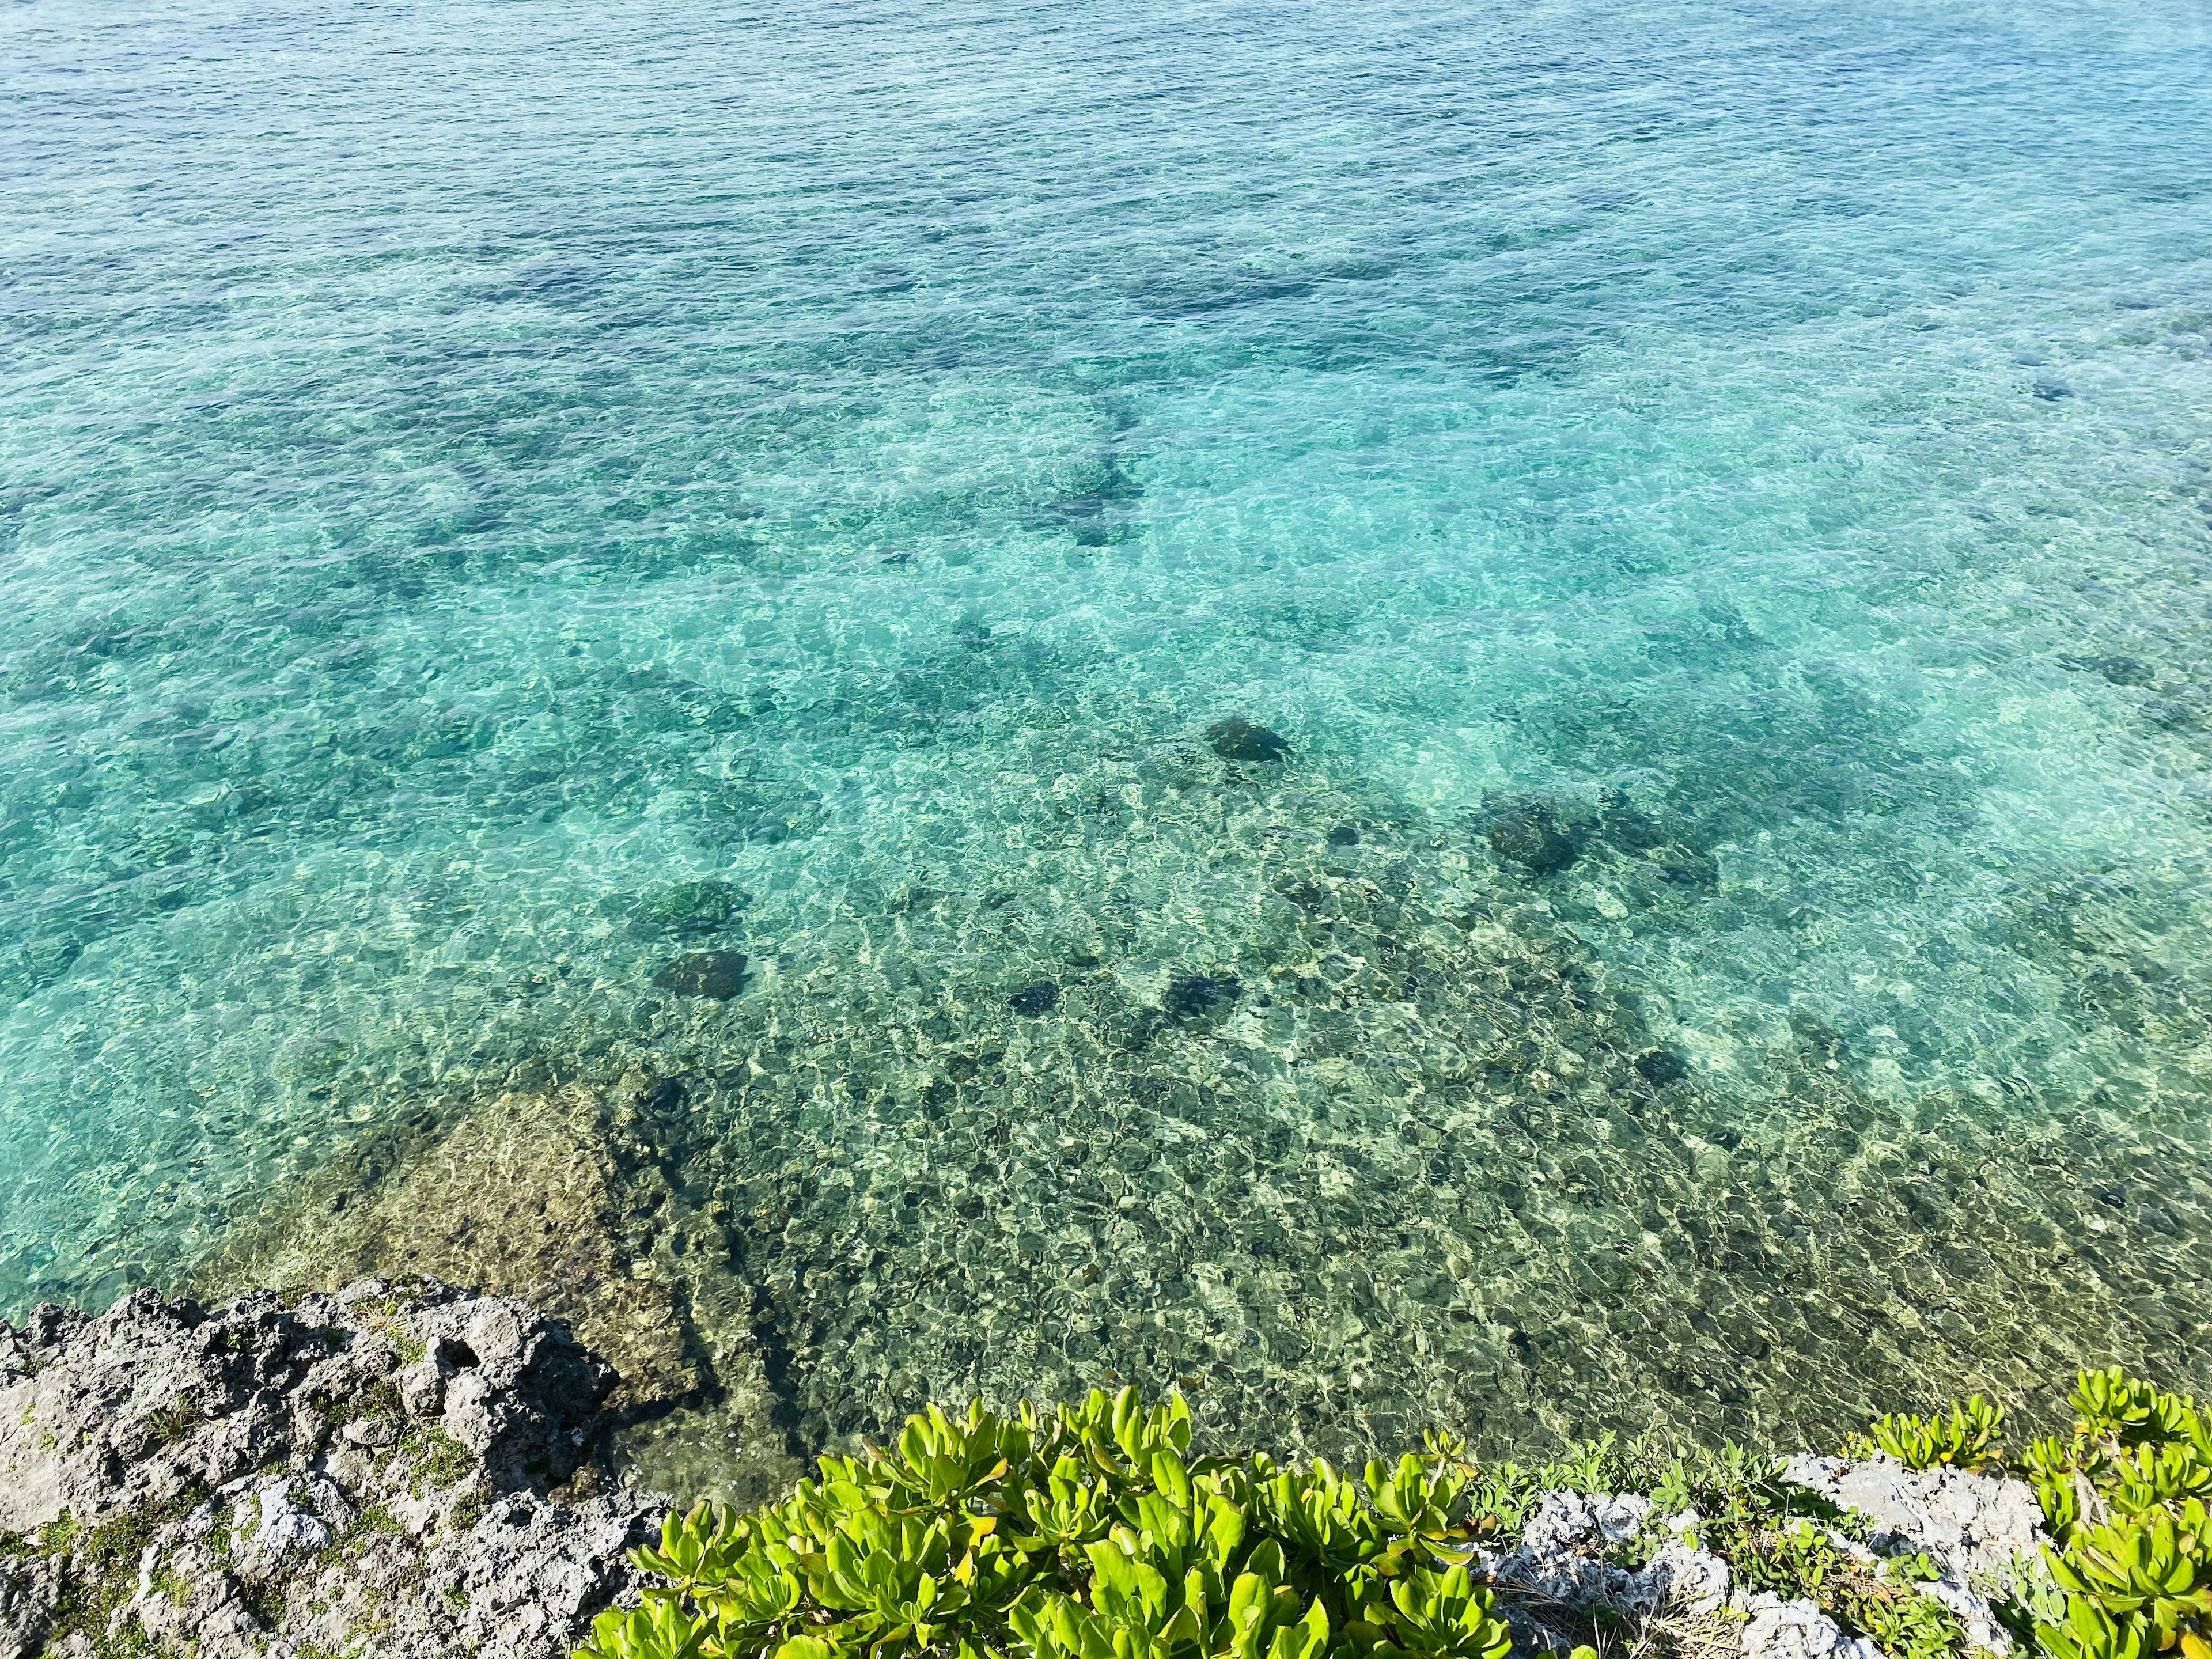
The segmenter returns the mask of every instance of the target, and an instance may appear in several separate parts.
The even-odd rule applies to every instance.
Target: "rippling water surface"
[[[371,5],[26,0],[0,24],[0,1312],[182,1276],[366,1128],[565,1080],[650,1082],[624,1123],[711,1236],[665,1261],[684,1308],[744,1310],[694,1352],[756,1344],[793,1450],[942,1396],[1181,1380],[1208,1420],[1338,1450],[1444,1421],[1492,1438],[1646,1424],[1800,1437],[1960,1384],[2014,1392],[2085,1357],[2207,1384],[2212,949],[2212,27],[2185,3],[1626,3],[733,8],[676,0]]]

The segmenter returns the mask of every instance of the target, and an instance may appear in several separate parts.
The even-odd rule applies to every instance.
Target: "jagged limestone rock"
[[[1668,1610],[1709,1615],[1726,1603],[1730,1586],[1730,1568],[1720,1558],[1674,1539],[1662,1545],[1643,1568],[1630,1570],[1600,1559],[1605,1551],[1644,1534],[1681,1531],[1680,1520],[1661,1516],[1652,1499],[1637,1493],[1595,1497],[1566,1490],[1545,1493],[1518,1546],[1505,1552],[1484,1553],[1493,1582],[1510,1589],[1532,1592],[1542,1601],[1579,1609],[1600,1606],[1642,1616]]]
[[[1872,1540],[1875,1553],[1887,1554],[1910,1548],[1928,1552],[1942,1569],[1942,1577],[1922,1589],[1958,1616],[1975,1646],[2000,1654],[2008,1650],[2009,1640],[1989,1600],[2006,1586],[2016,1559],[2034,1559],[2047,1540],[2039,1504],[2031,1487],[2016,1480],[1946,1468],[1914,1471],[1885,1455],[1858,1462],[1802,1454],[1788,1461],[1785,1478],[1870,1517],[1878,1528]]]
[[[588,1462],[617,1377],[559,1322],[514,1302],[425,1283],[400,1289],[375,1279],[295,1300],[262,1291],[216,1310],[142,1290],[96,1318],[42,1307],[21,1330],[0,1324],[0,1657],[86,1659],[117,1649],[238,1659],[373,1642],[375,1652],[404,1659],[561,1659],[595,1614],[629,1587],[624,1550],[650,1537],[665,1504],[635,1492],[591,1494]]]
[[[1887,1455],[1856,1462],[1802,1454],[1788,1462],[1786,1477],[1838,1504],[1862,1511],[1886,1531],[1874,1540],[1881,1551],[1885,1534],[1931,1553],[1951,1577],[1974,1586],[2002,1582],[2016,1556],[2033,1557],[2048,1540],[2034,1492],[2022,1481],[1944,1468],[1916,1472]]]
[[[1880,1650],[1869,1638],[1847,1637],[1838,1624],[1810,1600],[1785,1600],[1770,1592],[1751,1596],[1744,1605],[1750,1616],[1741,1638],[1743,1659],[1883,1659]]]

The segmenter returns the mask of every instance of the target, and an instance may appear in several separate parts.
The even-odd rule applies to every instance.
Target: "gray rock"
[[[1785,1478],[1869,1516],[1878,1528],[1871,1540],[1875,1552],[1886,1555],[1917,1549],[1927,1552],[1943,1571],[1940,1580],[1917,1587],[1957,1615],[1975,1646],[1999,1654],[2009,1652],[2009,1638],[1987,1599],[2008,1583],[2016,1559],[2034,1559],[2046,1539],[2039,1506],[2031,1488],[2018,1480],[1948,1468],[1914,1471],[1887,1455],[1860,1462],[1802,1455],[1789,1461]]]
[[[325,1477],[316,1476],[303,1483],[292,1478],[278,1478],[263,1483],[233,1507],[231,1528],[233,1560],[266,1571],[278,1569],[289,1556],[314,1554],[330,1543],[334,1534],[332,1525],[322,1517],[327,1512],[341,1524],[351,1519],[351,1508],[338,1488]]]
[[[1563,1491],[1544,1494],[1536,1514],[1524,1529],[1522,1548],[1538,1556],[1555,1555],[1584,1541],[1614,1544],[1627,1541],[1642,1531],[1656,1510],[1652,1500],[1637,1494],[1594,1497]]]
[[[1968,1585],[1993,1585],[2003,1582],[2015,1556],[2034,1557],[2047,1540],[2035,1494],[2024,1482],[1945,1468],[1917,1473],[1884,1455],[1861,1462],[1802,1454],[1788,1461],[1785,1477],[1840,1505],[1861,1510],[1878,1525],[1875,1549],[1886,1555],[1906,1546],[1929,1553],[1951,1578]]]
[[[1637,1579],[1627,1603],[1633,1611],[1650,1613],[1672,1607],[1698,1613],[1713,1613],[1728,1603],[1733,1578],[1729,1564],[1711,1552],[1693,1548],[1678,1540],[1663,1546]]]
[[[690,880],[671,884],[646,896],[635,908],[628,930],[633,936],[643,938],[668,935],[687,937],[711,934],[725,927],[744,902],[744,896],[727,883],[717,880]]]
[[[449,1377],[458,1373],[458,1368],[437,1356],[404,1368],[395,1378],[403,1407],[411,1418],[435,1418],[441,1416],[444,1408],[446,1385]]]
[[[0,1557],[0,1659],[26,1659],[40,1650],[59,1605],[63,1584],[62,1561],[53,1557]]]
[[[19,1331],[0,1323],[0,1531],[15,1534],[0,1551],[0,1659],[65,1658],[141,1635],[159,1650],[222,1659],[347,1650],[368,1640],[392,1659],[562,1659],[598,1612],[632,1591],[625,1551],[653,1535],[666,1504],[639,1493],[571,1494],[564,1488],[585,1467],[615,1375],[561,1324],[522,1304],[422,1281],[402,1291],[374,1279],[290,1304],[258,1291],[218,1310],[141,1291],[95,1319],[43,1307]]]
[[[1724,1605],[1732,1577],[1726,1562],[1674,1539],[1662,1545],[1645,1566],[1635,1571],[1595,1559],[1607,1547],[1626,1544],[1644,1534],[1681,1530],[1674,1520],[1662,1520],[1651,1499],[1637,1494],[1592,1497],[1571,1492],[1545,1493],[1516,1549],[1486,1559],[1497,1583],[1534,1592],[1547,1600],[1577,1607],[1604,1607],[1644,1615],[1668,1608],[1709,1613]]]
[[[559,1508],[536,1496],[515,1495],[494,1506],[477,1526],[468,1550],[453,1552],[446,1563],[467,1603],[459,1622],[463,1637],[471,1653],[517,1659],[543,1652],[563,1653],[629,1580],[624,1553],[641,1540],[640,1514],[633,1500],[605,1496],[572,1510]],[[645,1531],[658,1528],[657,1514]]]
[[[1846,1637],[1838,1625],[1809,1600],[1784,1601],[1771,1593],[1759,1593],[1743,1603],[1750,1615],[1741,1638],[1744,1659],[1883,1659],[1880,1649],[1869,1638]]]
[[[742,994],[745,981],[747,958],[744,952],[723,950],[688,952],[667,963],[653,978],[653,986],[683,994],[727,1000]]]
[[[2011,1652],[2011,1638],[1997,1617],[1990,1601],[1978,1591],[1948,1574],[1936,1583],[1917,1585],[1917,1590],[1942,1604],[1960,1620],[1972,1647],[2001,1656]]]
[[[1539,874],[1572,865],[1577,852],[1571,837],[1557,823],[1549,811],[1540,805],[1508,811],[1492,822],[1488,838],[1492,850],[1499,859],[1517,863]]]

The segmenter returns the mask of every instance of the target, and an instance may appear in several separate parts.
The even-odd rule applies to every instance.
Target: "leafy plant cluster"
[[[1479,1572],[1475,1544],[1517,1539],[1547,1491],[1650,1492],[1662,1512],[1699,1511],[1691,1538],[1726,1558],[1747,1588],[1814,1600],[1850,1633],[1869,1635],[1893,1659],[1947,1659],[1965,1650],[1965,1633],[1950,1612],[1914,1589],[1937,1571],[1924,1555],[1878,1561],[1846,1547],[1870,1535],[1869,1522],[1783,1479],[1781,1462],[1737,1447],[1680,1451],[1601,1436],[1539,1466],[1470,1464],[1459,1442],[1431,1437],[1425,1455],[1368,1465],[1358,1484],[1323,1463],[1285,1471],[1264,1456],[1190,1459],[1188,1414],[1178,1398],[1146,1411],[1128,1389],[1048,1413],[1028,1406],[1009,1419],[973,1407],[956,1419],[936,1408],[909,1421],[895,1449],[823,1462],[822,1480],[801,1482],[788,1499],[746,1516],[705,1504],[666,1523],[660,1546],[633,1556],[659,1582],[635,1611],[603,1613],[579,1659],[1506,1659],[1511,1638]],[[1607,1551],[1618,1565],[1642,1566],[1669,1534],[1658,1528]]]
[[[2003,1413],[1978,1394],[1962,1404],[1954,1402],[1948,1412],[1924,1418],[1907,1413],[1885,1415],[1870,1426],[1868,1435],[1873,1448],[1889,1454],[1915,1470],[1946,1466],[1978,1472],[2002,1467]]]
[[[659,1547],[636,1553],[636,1565],[663,1580],[635,1611],[603,1613],[579,1659],[892,1659],[927,1653],[985,1659],[1018,1650],[1033,1659],[1505,1659],[1512,1643],[1489,1593],[1469,1577],[1474,1528],[1466,1518],[1473,1469],[1457,1442],[1431,1437],[1425,1455],[1368,1464],[1358,1484],[1322,1462],[1281,1469],[1267,1458],[1191,1458],[1189,1414],[1179,1398],[1147,1409],[1127,1389],[1048,1412],[1027,1404],[1011,1418],[974,1407],[955,1418],[935,1407],[908,1420],[894,1449],[823,1461],[821,1480],[802,1480],[787,1499],[746,1516],[705,1504],[667,1522]]]
[[[1951,1659],[1967,1645],[1957,1618],[1916,1587],[1939,1576],[1928,1556],[1869,1557],[1867,1521],[1784,1479],[1780,1462],[1736,1448],[1680,1452],[1601,1437],[1541,1466],[1472,1465],[1459,1442],[1431,1437],[1425,1455],[1369,1464],[1358,1483],[1323,1463],[1284,1470],[1266,1457],[1191,1458],[1189,1416],[1179,1399],[1146,1410],[1127,1389],[1053,1411],[928,1413],[910,1420],[894,1449],[822,1462],[822,1477],[750,1516],[706,1505],[667,1522],[659,1547],[636,1553],[635,1564],[660,1580],[637,1610],[603,1614],[580,1659],[1505,1659],[1511,1640],[1489,1591],[1472,1576],[1477,1541],[1516,1538],[1547,1491],[1650,1492],[1662,1512],[1698,1511],[1688,1540],[1723,1557],[1743,1589],[1809,1600],[1895,1659]],[[1844,1449],[1850,1455],[1887,1453],[1912,1468],[2014,1474],[2034,1489],[2056,1547],[2024,1571],[2002,1614],[2049,1659],[2212,1659],[2212,1413],[2112,1368],[2077,1378],[2073,1429],[2007,1453],[2003,1413],[1978,1395],[1934,1414],[1885,1416]],[[1624,1565],[1642,1565],[1656,1534],[1615,1547]]]
[[[1894,1659],[1939,1659],[1966,1650],[1965,1632],[1954,1613],[1916,1588],[1941,1576],[1939,1566],[1923,1553],[1910,1553],[1881,1559],[1845,1545],[1864,1544],[1872,1529],[1866,1519],[1782,1478],[1782,1463],[1730,1449],[1727,1455],[1704,1457],[1702,1472],[1680,1460],[1655,1486],[1655,1498],[1666,1507],[1695,1507],[1702,1517],[1689,1531],[1689,1540],[1729,1561],[1737,1583],[1748,1591],[1771,1590],[1786,1600],[1811,1599],[1848,1634],[1867,1636]]]
[[[1875,1443],[1917,1469],[1943,1466],[2006,1469],[2032,1484],[2057,1547],[2045,1552],[2049,1581],[2022,1587],[2027,1618],[2038,1644],[2056,1659],[2142,1659],[2177,1650],[2189,1659],[2212,1659],[2212,1527],[2208,1527],[2207,1500],[2212,1498],[2212,1423],[2188,1395],[2165,1392],[2113,1368],[2080,1373],[2069,1401],[2076,1416],[2070,1435],[2036,1438],[2015,1458],[2003,1453],[2002,1413],[1979,1396],[1937,1416],[1885,1418],[1871,1430]]]

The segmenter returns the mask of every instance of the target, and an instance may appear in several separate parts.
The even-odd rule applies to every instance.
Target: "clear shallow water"
[[[743,1286],[799,1441],[863,1429],[926,1396],[1184,1378],[1211,1418],[1336,1447],[1443,1419],[1489,1436],[1644,1423],[1812,1435],[1927,1386],[2027,1383],[2080,1358],[2125,1358],[2198,1382],[2207,1316],[2212,460],[2212,28],[2184,5],[1408,8],[909,10],[844,5],[755,16],[686,5],[89,9],[38,2],[3,18],[1,377],[0,1312],[177,1276],[365,1125],[554,1077],[681,1079],[652,1132],[686,1190],[728,1215],[726,1257],[684,1270]],[[1491,851],[1492,822],[1535,800],[1576,844],[1573,864],[1540,874]],[[745,991],[727,1002],[654,988],[674,954],[744,951]],[[1286,762],[1228,764],[1203,734],[1233,716],[1281,732]],[[729,914],[671,920],[667,886],[727,882]],[[1033,1018],[1008,999],[1048,979],[1060,1000]]]

